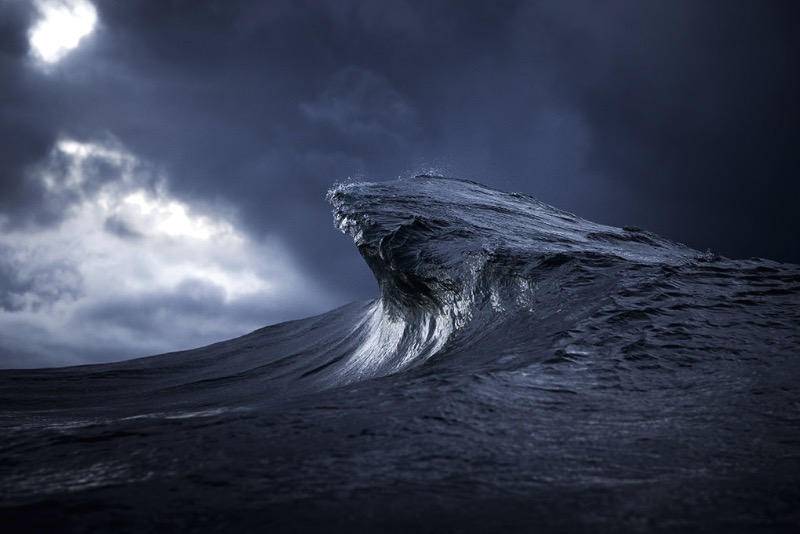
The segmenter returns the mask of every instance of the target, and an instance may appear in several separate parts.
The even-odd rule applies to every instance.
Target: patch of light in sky
[[[266,291],[273,285],[268,278],[253,271],[261,261],[252,256],[255,244],[251,243],[223,216],[203,213],[169,195],[162,179],[149,186],[139,180],[136,158],[122,149],[109,144],[81,143],[71,140],[61,140],[56,146],[56,150],[69,157],[68,172],[61,174],[42,172],[42,181],[50,194],[81,195],[83,200],[71,210],[71,216],[61,225],[59,234],[84,235],[81,246],[88,257],[87,268],[91,268],[91,260],[116,257],[121,264],[111,272],[125,271],[125,264],[136,264],[148,274],[142,278],[125,274],[121,282],[128,286],[137,281],[143,287],[173,286],[189,278],[209,282],[224,290],[227,299]],[[86,166],[99,161],[111,164],[119,174],[99,187],[87,186],[91,176],[85,172]],[[129,242],[104,232],[109,220],[126,229],[127,237],[139,237]],[[126,253],[138,255],[138,260],[126,257]],[[240,258],[240,262],[231,262],[226,258]],[[108,279],[108,273],[101,278]]]
[[[214,220],[202,215],[190,215],[185,204],[175,201],[170,201],[149,195],[143,190],[138,190],[122,198],[121,202],[126,205],[136,207],[139,211],[138,218],[147,218],[150,227],[170,236],[183,236],[203,240],[222,237],[233,240],[241,239],[230,224],[223,220]],[[120,199],[116,199],[118,203]]]
[[[44,203],[65,208],[63,219],[56,225],[38,228],[9,228],[0,233],[0,246],[6,261],[18,274],[17,288],[8,294],[5,309],[0,304],[0,332],[20,332],[17,345],[26,347],[33,334],[66,352],[81,353],[84,346],[119,347],[140,355],[190,347],[239,335],[266,324],[269,317],[289,308],[305,314],[327,310],[334,299],[299,270],[291,255],[278,239],[253,240],[237,226],[233,209],[185,202],[169,192],[166,177],[110,139],[95,143],[61,139],[47,162],[34,173],[45,191]],[[94,321],[82,322],[93,310],[126,309],[118,318],[103,313],[104,328],[95,328]],[[144,333],[126,315],[146,316],[158,313],[159,320]],[[197,297],[204,307],[188,312],[178,301]],[[159,302],[158,307],[131,312],[128,303]],[[87,362],[77,357],[69,363]]]
[[[40,18],[29,31],[29,41],[32,51],[37,58],[47,63],[56,63],[72,50],[77,47],[82,39],[92,33],[97,23],[97,13],[93,4],[86,0],[35,0],[35,4],[39,13]]]

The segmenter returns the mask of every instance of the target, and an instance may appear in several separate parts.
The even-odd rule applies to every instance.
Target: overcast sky
[[[377,288],[350,239],[334,229],[324,193],[335,182],[350,178],[380,181],[430,172],[477,180],[506,190],[523,192],[588,219],[617,226],[636,225],[691,246],[736,258],[755,256],[800,263],[798,228],[800,169],[797,7],[794,1],[718,0],[543,1],[281,0],[0,0],[0,367],[26,367],[106,361],[193,347],[239,335],[268,324],[322,312],[349,301],[375,297]]]

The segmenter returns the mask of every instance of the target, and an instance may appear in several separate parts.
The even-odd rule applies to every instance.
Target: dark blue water
[[[379,282],[380,299],[352,304],[317,317],[270,326],[240,338],[189,351],[105,365],[0,372],[0,523],[3,529],[229,531],[342,531],[709,532],[794,532],[800,522],[800,267],[757,259],[736,261],[702,253],[636,228],[619,229],[591,223],[522,195],[501,192],[467,181],[422,176],[408,181],[338,185],[329,193],[337,226],[349,233]]]

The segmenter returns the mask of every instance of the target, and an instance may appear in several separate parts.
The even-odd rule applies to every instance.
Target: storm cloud
[[[37,351],[36,365],[47,364],[63,329],[103,324],[108,334],[101,342],[88,335],[63,342],[81,362],[185,347],[244,332],[249,328],[377,294],[374,281],[349,240],[333,227],[324,194],[334,182],[351,179],[390,180],[423,172],[447,174],[522,192],[601,223],[639,226],[694,247],[732,257],[758,256],[800,263],[795,204],[798,199],[798,37],[792,26],[798,11],[791,1],[497,1],[275,1],[95,0],[95,30],[60,60],[44,66],[30,42],[31,29],[41,19],[43,2],[0,0],[0,218],[4,259],[0,260],[0,297],[6,333],[24,317],[50,340]],[[219,272],[240,272],[250,260],[264,280],[284,280],[281,295],[221,299],[212,281],[186,274],[160,284],[98,295],[85,283],[91,260],[67,255],[70,230],[107,244],[108,254],[175,258],[161,236],[154,237],[144,205],[122,201],[138,190],[147,202],[184,207],[186,217],[225,223],[247,245],[238,249],[239,264],[219,267]],[[195,314],[229,325],[201,338],[177,319]],[[3,333],[0,350],[20,366],[25,342]],[[177,324],[172,334],[148,320],[144,309],[160,309]],[[213,247],[199,247],[188,261],[194,266],[212,263]],[[72,302],[69,319],[53,319],[53,302]],[[95,210],[102,195],[117,195],[119,209]],[[74,147],[95,150],[76,170]],[[40,309],[22,308],[23,296],[41,301]],[[35,243],[39,260],[20,259]],[[282,266],[265,274],[272,253]],[[77,229],[90,211],[98,220]],[[149,331],[158,342],[142,343]]]

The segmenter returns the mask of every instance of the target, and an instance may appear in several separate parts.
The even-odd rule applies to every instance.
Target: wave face
[[[503,192],[468,181],[420,175],[408,181],[342,184],[329,191],[336,226],[351,236],[379,283],[380,299],[354,303],[316,317],[267,327],[242,337],[199,349],[104,365],[0,372],[0,520],[13,527],[75,530],[112,527],[189,529],[271,528],[278,530],[488,530],[501,525],[513,530],[782,530],[798,525],[800,494],[800,267],[758,259],[737,261],[699,252],[637,228],[616,228],[589,222],[523,195]]]

